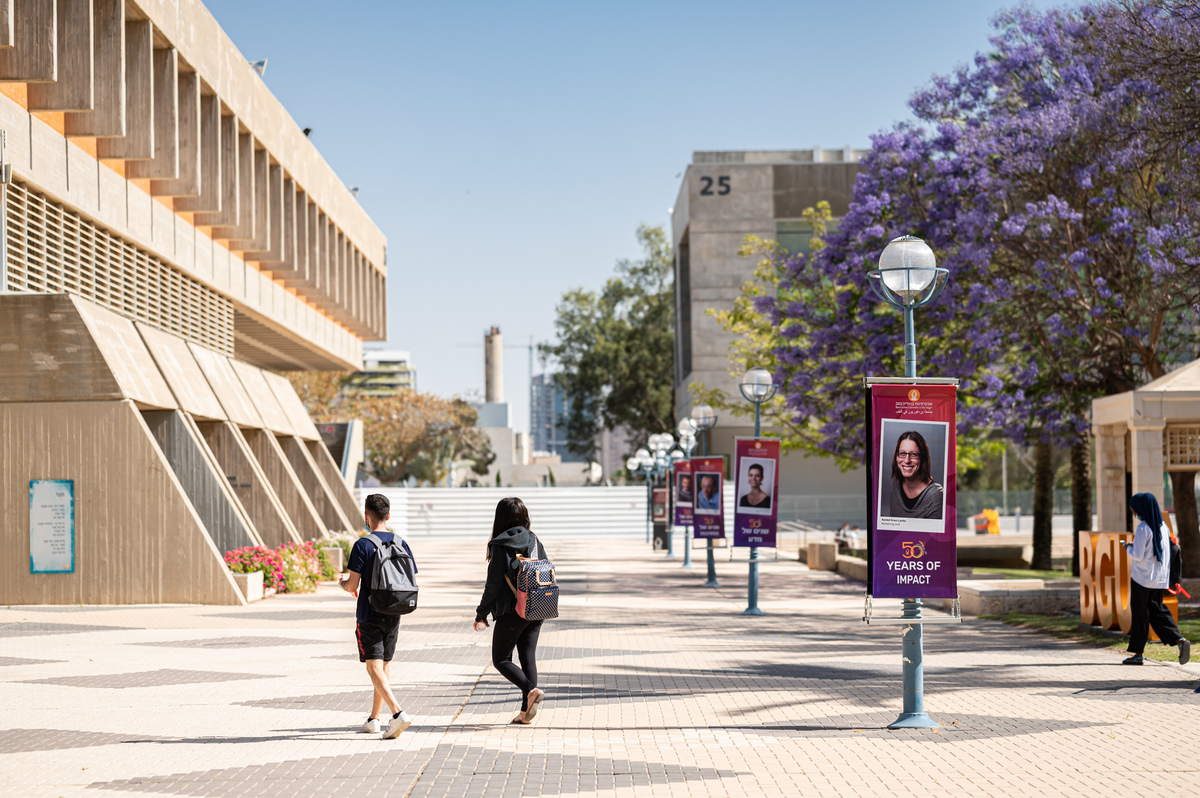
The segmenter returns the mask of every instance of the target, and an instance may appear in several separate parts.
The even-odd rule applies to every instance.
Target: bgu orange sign
[[[1080,564],[1080,617],[1082,622],[1106,629],[1120,629],[1122,633],[1129,633],[1132,623],[1130,603],[1130,559],[1120,541],[1133,541],[1132,533],[1091,532],[1079,531]],[[1178,620],[1178,599],[1166,593],[1163,603]],[[1157,636],[1151,628],[1149,640],[1158,640]]]

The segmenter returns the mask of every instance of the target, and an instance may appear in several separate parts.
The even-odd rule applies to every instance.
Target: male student
[[[391,689],[389,679],[389,666],[396,646],[400,617],[374,613],[369,602],[376,550],[375,544],[366,537],[362,537],[353,545],[348,564],[349,576],[339,583],[343,590],[357,596],[356,633],[360,662],[364,662],[374,691],[371,713],[360,731],[367,733],[376,733],[382,731],[378,716],[385,701],[392,714],[382,739],[394,739],[412,723],[412,717],[402,710]],[[385,523],[390,517],[390,501],[380,493],[366,496],[364,517],[369,531],[386,545],[394,541],[394,534],[386,530]],[[413,553],[405,540],[399,541],[411,558]]]

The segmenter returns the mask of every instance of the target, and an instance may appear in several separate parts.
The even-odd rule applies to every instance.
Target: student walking
[[[396,543],[394,534],[386,530],[385,523],[390,517],[390,501],[381,493],[366,496],[364,516],[370,535],[358,539],[352,549],[348,564],[349,576],[339,583],[342,589],[357,597],[356,622],[356,637],[360,662],[364,663],[374,691],[370,715],[361,728],[363,733],[380,733],[381,724],[378,718],[384,703],[389,707],[391,717],[382,739],[393,739],[412,724],[413,718],[402,710],[390,686],[389,669],[397,641],[400,616],[376,613],[371,608],[372,577],[378,548],[371,538],[377,538],[385,548]],[[413,561],[412,550],[401,537],[398,543]]]
[[[522,694],[521,711],[510,723],[527,724],[532,722],[545,695],[537,686],[536,648],[543,621],[527,620],[517,613],[516,579],[519,565],[517,555],[546,560],[546,550],[530,530],[530,520],[527,508],[519,498],[512,497],[501,500],[497,505],[491,538],[487,547],[488,570],[486,583],[473,626],[477,632],[488,627],[487,617],[490,612],[495,623],[492,645],[493,666],[507,679],[519,688]],[[515,646],[521,666],[515,665],[511,657]]]
[[[1122,662],[1127,665],[1143,665],[1143,654],[1151,626],[1164,644],[1179,647],[1179,662],[1184,665],[1189,661],[1191,644],[1183,638],[1171,614],[1163,604],[1163,591],[1169,587],[1169,538],[1156,497],[1148,492],[1132,495],[1130,507],[1139,520],[1132,542],[1122,542],[1131,560],[1130,603],[1132,622],[1128,652],[1132,655]]]

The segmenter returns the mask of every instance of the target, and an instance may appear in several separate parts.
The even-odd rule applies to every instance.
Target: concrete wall
[[[0,602],[8,604],[79,604],[172,603],[243,604],[244,600],[224,564],[222,551],[217,548],[132,400],[111,401],[16,403],[0,403],[0,463],[4,464],[0,488],[0,517],[3,543],[11,555],[0,559]],[[35,479],[73,479],[75,496],[75,574],[29,574],[29,481]]]

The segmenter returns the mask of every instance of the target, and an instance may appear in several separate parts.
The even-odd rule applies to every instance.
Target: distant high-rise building
[[[540,374],[532,377],[532,389],[530,421],[532,442],[534,452],[542,452],[560,456],[563,462],[585,462],[587,458],[569,451],[567,432],[568,401],[564,391],[556,382],[553,374]]]
[[[407,390],[417,390],[417,372],[411,361],[410,352],[400,350],[366,350],[363,354],[364,369],[355,373],[346,388],[347,393],[369,396],[392,396]]]

